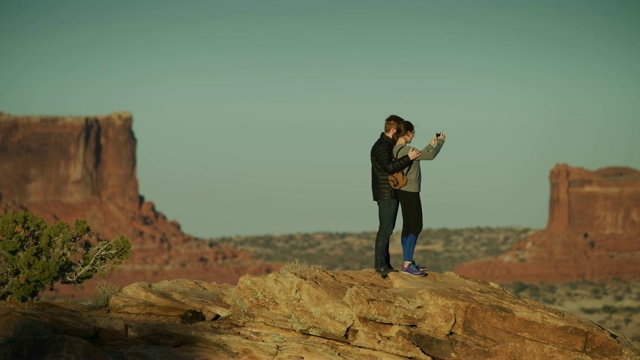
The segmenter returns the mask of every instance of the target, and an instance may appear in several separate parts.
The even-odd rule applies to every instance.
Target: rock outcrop
[[[640,171],[624,167],[610,167],[597,170],[593,172],[581,168],[571,167],[561,163],[552,169],[550,176],[551,193],[547,231],[552,232],[574,231],[582,233],[618,234],[635,233],[640,231]]]
[[[490,281],[507,282],[517,281],[528,282],[563,282],[584,280],[599,281],[618,279],[636,280],[640,275],[640,226],[640,171],[623,167],[608,167],[593,172],[561,164],[555,166],[550,173],[551,192],[548,224],[546,228],[515,244],[511,250],[497,256],[465,263],[453,270],[460,274]]]
[[[107,309],[92,312],[71,304],[40,302],[28,307],[0,303],[0,353],[6,357],[20,355],[40,358],[53,353],[60,358],[83,358],[83,354],[91,354],[90,358],[181,359],[471,359],[640,359],[639,345],[590,321],[532,301],[518,298],[495,284],[465,278],[453,273],[430,273],[422,279],[392,272],[385,280],[370,270],[331,272],[319,270],[277,271],[263,276],[244,275],[236,286],[193,280],[169,280],[156,283],[133,283],[112,298]]]
[[[0,214],[26,209],[40,215],[49,223],[64,221],[70,224],[76,219],[85,219],[93,231],[109,239],[122,234],[133,243],[133,256],[106,278],[108,282],[124,285],[137,281],[151,281],[187,277],[208,281],[225,282],[235,284],[240,276],[246,273],[263,274],[278,268],[276,264],[265,264],[255,260],[251,254],[228,246],[200,240],[182,232],[178,222],[170,221],[139,193],[136,169],[136,140],[132,128],[132,115],[124,111],[103,116],[73,117],[38,117],[16,116],[0,113]],[[54,293],[42,293],[46,295],[84,297],[92,293],[98,279],[93,279],[78,287],[64,286],[57,287]]]

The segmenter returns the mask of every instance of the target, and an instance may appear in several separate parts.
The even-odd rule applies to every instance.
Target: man
[[[399,171],[410,165],[412,161],[420,155],[420,151],[414,148],[409,151],[408,155],[403,156],[394,161],[392,151],[394,144],[393,136],[397,129],[398,124],[405,120],[396,115],[390,115],[385,121],[384,131],[371,148],[372,190],[373,200],[377,202],[378,208],[379,226],[376,237],[374,267],[376,272],[384,278],[389,272],[394,271],[390,263],[389,244],[395,225],[399,204],[396,192],[389,184],[388,175]]]

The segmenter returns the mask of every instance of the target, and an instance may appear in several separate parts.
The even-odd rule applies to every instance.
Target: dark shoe
[[[376,273],[380,275],[384,278],[387,278],[388,274],[392,272],[397,272],[397,270],[395,270],[392,268],[379,268],[375,270]]]
[[[407,274],[415,276],[425,276],[425,273],[419,269],[412,263],[407,266],[402,268],[401,272]]]
[[[412,261],[412,264],[420,270],[422,271],[426,270],[426,267],[422,265],[418,264],[414,261]]]

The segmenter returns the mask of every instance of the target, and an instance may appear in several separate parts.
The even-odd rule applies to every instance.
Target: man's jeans
[[[397,199],[383,199],[377,201],[378,206],[379,226],[376,238],[375,247],[375,258],[374,269],[391,268],[389,250],[389,242],[394,229],[399,206],[399,203]]]

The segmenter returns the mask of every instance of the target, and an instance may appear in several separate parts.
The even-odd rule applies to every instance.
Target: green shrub
[[[69,284],[79,284],[97,274],[102,274],[112,270],[124,260],[130,256],[131,246],[128,240],[122,236],[117,237],[111,241],[97,237],[90,229],[85,220],[75,220],[73,230],[64,222],[60,221],[48,227],[40,216],[26,211],[10,212],[0,217],[0,300],[12,297],[21,302],[31,301],[47,286],[53,287],[54,283]]]
[[[511,285],[513,294],[520,296],[521,293],[528,289],[529,285],[521,282],[515,281],[517,282],[512,283]]]
[[[587,308],[581,307],[580,310],[583,313],[589,315],[595,314],[599,312],[600,312],[600,310],[595,308]]]
[[[542,288],[541,290],[546,293],[552,293],[550,294],[556,293],[557,289],[557,286],[553,284],[542,284]]]

